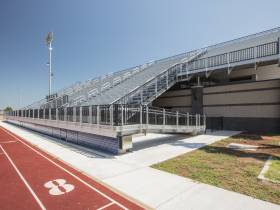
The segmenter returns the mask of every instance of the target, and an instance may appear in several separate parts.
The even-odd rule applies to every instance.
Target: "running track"
[[[18,209],[25,210],[42,209],[61,210],[63,209],[72,210],[106,209],[104,210],[119,209],[143,209],[143,207],[114,192],[101,184],[42,151],[27,142],[4,128],[0,126],[0,210],[14,210]]]

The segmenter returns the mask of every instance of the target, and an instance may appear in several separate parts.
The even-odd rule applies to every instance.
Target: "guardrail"
[[[174,128],[182,126],[189,127],[206,127],[206,116],[198,114],[192,115],[188,113],[181,113],[162,108],[158,108],[141,105],[115,104],[110,105],[98,105],[60,108],[42,109],[15,110],[11,112],[7,113],[7,117],[12,116],[13,118],[35,120],[45,120],[57,122],[70,122],[77,123],[80,125],[86,124],[103,125],[114,127],[122,127],[122,130],[125,130],[126,126],[137,125],[147,125],[174,126]]]
[[[270,56],[277,55],[279,54],[279,41],[274,41],[276,42],[272,42],[264,44],[238,50],[221,54],[205,58],[195,60],[191,62],[187,65],[185,67],[180,73],[192,73],[192,71],[214,67],[223,66],[221,65],[226,65],[230,66],[232,64],[244,61],[253,60],[254,60]]]

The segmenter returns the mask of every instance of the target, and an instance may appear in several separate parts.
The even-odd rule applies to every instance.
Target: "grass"
[[[271,164],[268,170],[264,175],[265,177],[269,179],[280,183],[280,158],[273,157],[275,158],[271,159]]]
[[[272,135],[256,135],[242,134],[215,143],[166,161],[152,166],[154,168],[162,170],[182,176],[190,178],[194,180],[226,189],[248,195],[260,199],[280,204],[280,186],[279,184],[262,181],[257,178],[265,162],[271,155],[280,158],[280,136]],[[228,143],[253,144],[261,147],[256,151],[234,150],[227,148]],[[279,178],[279,159],[276,160],[275,167],[270,171],[271,176]]]

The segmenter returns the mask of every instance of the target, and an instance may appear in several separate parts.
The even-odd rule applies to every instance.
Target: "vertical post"
[[[166,73],[166,89],[168,89],[168,70]]]
[[[280,36],[278,39],[278,52],[279,56],[278,61],[278,65],[280,68]]]
[[[140,131],[142,134],[142,105],[140,105]]]
[[[60,120],[59,119],[59,117],[58,114],[59,116],[58,109],[59,108],[55,108],[56,114],[56,121]]]
[[[33,119],[35,119],[35,109],[33,109]]]
[[[43,119],[45,119],[45,107],[43,110]]]
[[[124,118],[123,114],[125,114],[123,112],[124,108],[122,104],[121,106],[121,126],[125,125],[124,124]]]
[[[30,109],[28,109],[28,118],[30,118]]]
[[[92,124],[92,105],[89,105],[89,124]]]
[[[155,80],[155,96],[157,97],[158,88],[157,85],[157,79],[158,81],[157,77]]]
[[[200,128],[200,114],[198,114],[198,125]]]
[[[76,107],[73,107],[73,122],[76,122]]]
[[[49,32],[46,38],[46,42],[48,46],[49,52],[49,64],[48,62],[49,68],[49,96],[51,96],[52,83],[51,79],[52,81],[52,49],[53,33],[51,32]]]
[[[146,123],[148,126],[149,122],[149,108],[147,104],[146,106]]]
[[[204,113],[203,118],[203,123],[206,130],[206,115]]]
[[[67,119],[67,108],[65,106],[64,111],[64,120],[66,123]]]
[[[114,123],[113,122],[113,104],[111,104],[109,108],[110,118],[110,124],[112,127]]]
[[[140,91],[141,103],[142,105],[143,103],[143,87]]]
[[[179,115],[177,110],[176,113],[176,125],[178,129],[179,123]]]
[[[97,117],[96,115],[97,119],[97,125],[101,124],[100,123],[100,108],[98,104],[97,107]]]
[[[165,125],[165,117],[166,117],[165,113],[165,109],[163,109],[163,125]]]
[[[187,116],[187,125],[189,128],[190,123],[189,125],[189,116],[190,118],[189,113],[188,111]]]
[[[51,114],[51,108],[49,108],[49,120],[53,119],[52,118],[52,114],[51,116],[52,112]]]
[[[82,106],[79,107],[80,111],[79,116],[80,118],[79,121],[81,125],[83,121],[82,122],[83,119],[82,118],[83,114],[82,116]]]
[[[38,116],[37,116],[39,120],[40,118],[40,109],[38,109]]]

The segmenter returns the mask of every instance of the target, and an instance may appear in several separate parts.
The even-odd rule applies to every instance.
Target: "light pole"
[[[51,91],[52,87],[52,62],[51,64],[52,60],[52,46],[53,36],[53,32],[49,32],[46,38],[46,43],[48,47],[49,51],[49,60],[48,64],[49,68],[49,98],[50,100],[52,89]]]

